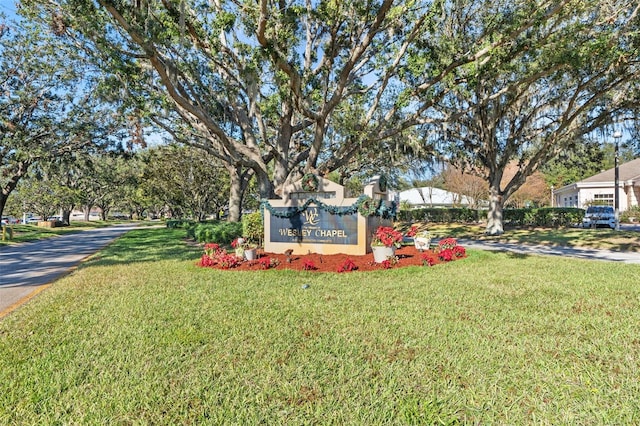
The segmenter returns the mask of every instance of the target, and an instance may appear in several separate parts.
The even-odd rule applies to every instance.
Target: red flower
[[[450,261],[454,259],[454,253],[453,249],[447,248],[445,249],[440,251],[438,255],[438,257],[442,260],[446,262]]]
[[[258,261],[260,265],[263,269],[268,269],[273,268],[279,265],[279,261],[278,260],[274,258],[270,258],[267,256],[268,257],[263,257]]]
[[[310,259],[305,259],[304,263],[303,264],[303,269],[306,270],[316,270],[317,268],[314,262]]]
[[[347,258],[342,265],[338,268],[337,272],[341,273],[344,272],[349,272],[357,270],[357,267],[355,263],[349,258]]]
[[[232,248],[236,248],[243,247],[243,246],[245,242],[244,238],[235,238],[231,243]]]
[[[203,254],[200,260],[198,265],[202,267],[211,267],[215,265],[213,258],[206,254]]]
[[[400,242],[402,242],[403,236],[399,231],[397,231],[391,227],[385,227],[379,226],[376,232],[373,236],[372,245],[383,245],[387,247],[390,247],[394,245],[399,245]]]
[[[238,265],[238,260],[235,255],[231,255],[225,254],[218,259],[218,262],[222,269],[229,269],[234,267]]]
[[[415,226],[411,226],[411,227],[407,232],[405,235],[408,237],[413,237],[417,234],[418,230],[418,227],[414,225]]]
[[[457,242],[456,239],[452,238],[446,238],[439,241],[438,245],[440,250],[447,249],[451,249],[456,246],[457,246]]]
[[[453,250],[454,256],[457,258],[462,258],[466,256],[466,251],[464,247],[460,246],[456,246],[451,250]]]
[[[432,266],[438,263],[438,257],[435,253],[431,251],[428,251],[421,254],[421,258],[423,265],[428,266]]]

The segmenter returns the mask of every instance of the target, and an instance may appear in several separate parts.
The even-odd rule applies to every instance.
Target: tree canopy
[[[243,191],[252,177],[256,177],[261,197],[268,197],[304,172],[355,171],[370,156],[388,158],[395,147],[413,153],[435,152],[449,162],[483,176],[489,184],[491,208],[488,233],[502,233],[502,206],[534,172],[564,149],[623,114],[635,114],[638,87],[638,5],[632,0],[587,1],[581,0],[455,0],[306,1],[240,0],[23,0],[24,14],[50,23],[55,34],[83,48],[86,55],[110,77],[115,96],[125,97],[140,119],[148,119],[180,141],[203,149],[221,160],[230,176],[230,218],[238,219]],[[502,178],[507,165],[514,160],[519,167],[506,183]]]
[[[0,115],[0,214],[10,194],[34,164],[60,157],[71,152],[95,147],[100,144],[108,143],[107,136],[115,134],[114,125],[119,120],[109,111],[104,109],[106,105],[96,100],[92,93],[88,78],[90,74],[80,57],[62,48],[55,38],[36,24],[28,22],[2,22],[0,26]]]
[[[614,122],[618,113],[634,111],[638,102],[628,95],[637,91],[639,73],[638,4],[632,1],[586,2],[578,0],[548,1],[522,1],[510,0],[493,2],[489,5],[479,1],[452,2],[446,36],[454,46],[452,54],[476,49],[478,44],[485,44],[487,54],[478,60],[456,69],[447,84],[446,94],[432,107],[442,121],[435,134],[442,154],[454,164],[483,176],[489,184],[490,208],[487,233],[502,234],[502,208],[505,201],[515,193],[525,180],[562,151],[574,146],[583,137]],[[507,180],[503,180],[507,164],[517,162],[517,171]]]

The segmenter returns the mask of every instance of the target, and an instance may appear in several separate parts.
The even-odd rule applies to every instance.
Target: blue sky
[[[16,8],[15,1],[13,0],[0,0],[0,13],[4,13],[7,17],[12,19],[16,17]]]

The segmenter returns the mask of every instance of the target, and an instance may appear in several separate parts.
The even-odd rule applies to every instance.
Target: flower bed
[[[379,264],[374,263],[372,254],[357,256],[344,254],[324,255],[313,253],[302,255],[294,255],[267,253],[259,251],[257,259],[252,261],[242,261],[231,267],[211,261],[205,254],[198,265],[220,269],[231,269],[235,271],[255,271],[267,269],[308,271],[319,272],[337,272],[368,271],[388,269],[411,266],[431,266],[466,257],[465,248],[455,245],[455,239],[445,239],[446,243],[431,250],[420,252],[413,246],[402,246],[397,249],[395,258]]]

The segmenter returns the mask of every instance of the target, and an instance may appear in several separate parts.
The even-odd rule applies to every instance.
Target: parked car
[[[583,227],[586,228],[602,226],[609,226],[611,229],[615,229],[616,225],[615,212],[613,207],[607,206],[589,206],[586,211],[583,220]]]
[[[21,222],[19,220],[11,216],[2,216],[1,220],[1,224],[3,225],[7,225],[18,224]]]

